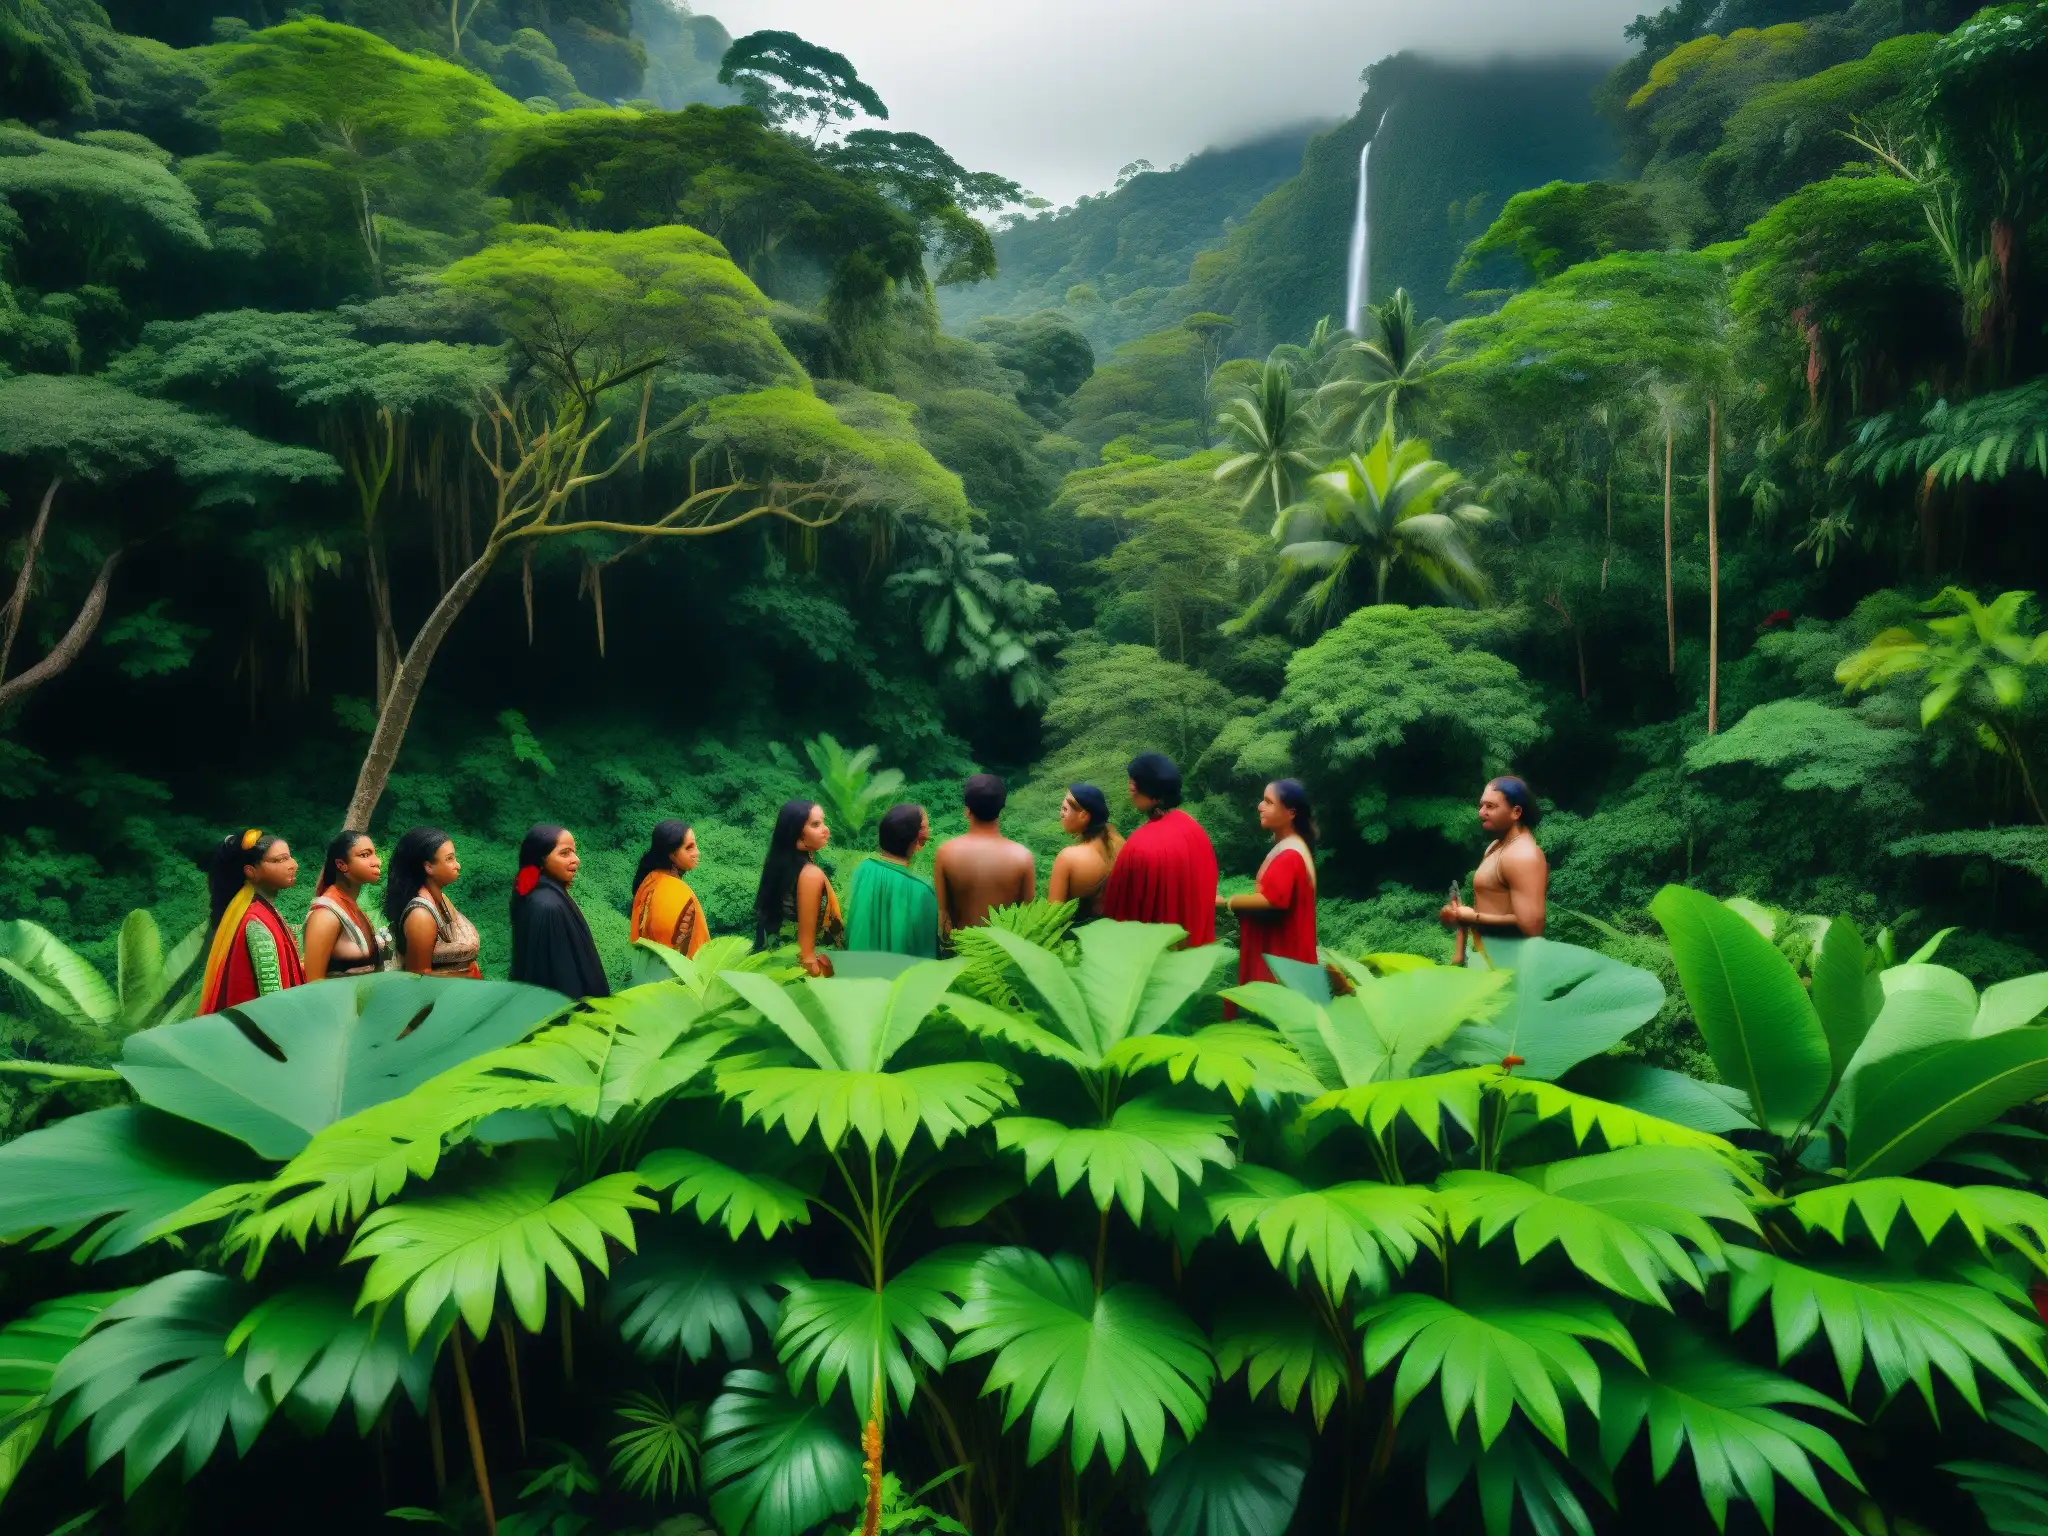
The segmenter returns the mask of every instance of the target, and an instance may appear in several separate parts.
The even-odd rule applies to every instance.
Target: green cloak
[[[865,860],[855,872],[849,896],[845,947],[850,950],[883,951],[928,958],[938,957],[938,911],[932,885],[902,866],[880,857]]]

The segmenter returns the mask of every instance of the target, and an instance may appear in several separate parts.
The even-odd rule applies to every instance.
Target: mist
[[[695,9],[717,15],[736,36],[765,27],[792,31],[845,53],[890,106],[892,126],[928,134],[973,168],[1001,171],[1057,204],[1110,185],[1120,167],[1141,157],[1163,167],[1205,147],[1237,141],[1277,125],[1348,115],[1359,97],[1359,72],[1374,59],[1408,48],[1450,57],[1622,55],[1622,27],[1646,6],[1643,0],[1290,0],[1265,8],[1208,0],[1042,0],[1024,7],[979,0],[695,0]]]

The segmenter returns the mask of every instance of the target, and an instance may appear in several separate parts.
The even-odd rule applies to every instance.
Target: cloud
[[[1203,148],[1239,140],[1265,127],[1350,114],[1360,93],[1359,73],[1367,63],[1407,47],[1452,57],[1622,54],[1621,29],[1648,0],[1272,0],[1260,6],[1236,0],[889,0],[695,0],[695,9],[716,15],[735,36],[763,28],[789,30],[846,54],[891,107],[891,125],[928,134],[972,168],[1002,171],[1059,204],[1108,185],[1121,165],[1142,157],[1164,166]]]

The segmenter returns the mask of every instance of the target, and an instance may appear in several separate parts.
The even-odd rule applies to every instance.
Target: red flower
[[[514,886],[515,894],[523,897],[530,894],[536,887],[541,874],[538,866],[521,866],[516,876]]]
[[[1519,1055],[1510,1054],[1503,1057],[1501,1065],[1506,1070],[1511,1070],[1525,1064],[1525,1058]]]
[[[1771,629],[1789,623],[1792,617],[1786,609],[1779,609],[1772,612],[1761,622],[1760,629]]]

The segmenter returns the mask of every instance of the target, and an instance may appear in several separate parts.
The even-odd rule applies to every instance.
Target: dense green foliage
[[[519,1533],[1140,1532],[1224,1536],[1386,1529],[2020,1531],[2039,1519],[2048,1363],[2027,1285],[2048,1272],[2039,1142],[2048,910],[2048,548],[2037,513],[2048,477],[2048,6],[1684,0],[1635,24],[1623,65],[1374,63],[1354,118],[1205,153],[1059,211],[896,124],[854,60],[779,31],[740,37],[665,0],[329,6],[324,15],[0,1],[0,1069],[0,1510],[39,1529],[257,1531],[319,1479],[318,1530],[403,1518]],[[922,801],[940,838],[962,827],[957,779],[978,766],[1012,777],[1008,828],[1047,863],[1067,782],[1119,787],[1140,749],[1172,754],[1231,884],[1256,866],[1261,785],[1297,776],[1317,803],[1322,972],[1222,994],[1224,955],[1043,906],[1012,911],[947,964],[813,984],[744,946],[766,832],[785,798],[823,803],[842,894],[890,800]],[[303,861],[291,921],[344,814],[389,841],[417,823],[451,831],[489,977],[505,975],[513,846],[541,819],[579,834],[581,902],[619,996],[578,1013],[504,984],[327,986],[191,1020],[206,898],[194,862],[231,826],[280,830]],[[1553,936],[1453,972],[1436,908],[1476,857],[1473,793],[1512,770],[1544,801]],[[714,949],[696,966],[626,944],[631,874],[653,821],[690,820]],[[1372,134],[1372,306],[1341,329],[1359,153]]]

